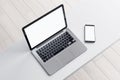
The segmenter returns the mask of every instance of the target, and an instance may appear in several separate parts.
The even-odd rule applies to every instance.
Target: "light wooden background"
[[[23,39],[23,35],[21,31],[21,28],[28,23],[42,15],[48,11],[52,9],[61,3],[63,3],[64,4],[66,9],[68,10],[80,0],[0,0],[0,51],[2,51],[9,47],[11,45],[18,41]],[[85,65],[77,71],[65,79],[68,80],[120,80],[120,40],[118,40],[118,41],[102,53],[94,59],[87,64]]]

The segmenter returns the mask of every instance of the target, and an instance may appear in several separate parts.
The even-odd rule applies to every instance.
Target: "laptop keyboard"
[[[62,34],[55,39],[45,45],[39,49],[37,51],[38,55],[40,56],[43,61],[44,62],[45,62],[60,52],[66,48],[70,45],[75,42],[74,38],[67,32],[66,32]]]

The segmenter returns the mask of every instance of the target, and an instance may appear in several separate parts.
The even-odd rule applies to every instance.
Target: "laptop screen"
[[[28,26],[30,27],[25,27],[24,30],[24,32],[28,41],[30,48],[32,49],[36,46],[42,42],[56,33],[61,30],[65,28],[66,26],[65,17],[63,9],[63,6],[61,6],[57,8],[48,13],[49,14],[44,15],[44,17],[43,17],[38,20],[34,22],[30,25]]]

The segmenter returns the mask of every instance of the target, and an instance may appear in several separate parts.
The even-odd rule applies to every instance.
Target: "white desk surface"
[[[120,38],[120,4],[119,0],[80,0],[80,2],[75,5],[74,6],[70,11],[66,11],[68,26],[79,39],[87,46],[88,50],[83,54],[77,58],[75,59],[60,70],[53,75],[52,76],[48,76],[32,55],[31,53],[30,55],[29,49],[25,40],[22,41],[15,44],[5,51],[6,52],[0,53],[0,80],[62,80],[78,69],[83,65],[92,59],[110,45],[114,42]],[[96,25],[96,42],[92,44],[90,44],[84,43],[84,36],[83,29],[85,24],[92,24]]]

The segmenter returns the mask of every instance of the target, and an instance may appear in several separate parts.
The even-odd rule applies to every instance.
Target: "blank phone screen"
[[[96,41],[95,40],[95,26],[87,26],[89,25],[85,26],[85,41],[92,42]]]

